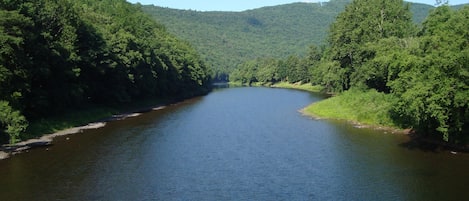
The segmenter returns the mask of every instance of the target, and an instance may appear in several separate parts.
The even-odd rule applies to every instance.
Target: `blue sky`
[[[129,2],[134,3],[138,2],[144,5],[152,4],[158,6],[180,9],[189,9],[201,11],[240,11],[268,6],[278,5],[291,3],[296,2],[318,2],[319,0],[228,0],[165,0],[126,0]],[[407,0],[413,2],[423,3],[431,5],[434,5],[436,1],[434,0]],[[465,3],[469,3],[469,0],[449,0],[450,4],[453,5]],[[325,2],[326,0],[320,0]]]

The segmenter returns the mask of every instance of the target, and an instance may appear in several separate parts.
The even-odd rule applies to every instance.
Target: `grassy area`
[[[110,117],[113,115],[128,112],[139,110],[146,108],[163,104],[167,103],[171,100],[158,99],[154,100],[147,100],[125,104],[113,106],[91,106],[85,109],[75,110],[70,110],[58,115],[48,117],[31,121],[25,133],[21,134],[21,139],[24,140],[39,137],[45,134],[49,134],[57,132],[66,129],[79,126],[85,125],[89,123],[105,119]]]
[[[320,92],[324,89],[322,86],[316,85],[312,85],[309,83],[301,84],[295,83],[281,82],[273,83],[269,82],[267,83],[255,82],[250,85],[253,86],[262,87],[260,86],[268,87],[281,88],[302,90],[312,92]],[[244,84],[240,82],[229,82],[229,85],[235,87],[244,86],[248,86],[248,84]]]
[[[244,84],[240,82],[233,82],[232,81],[228,82],[229,86],[232,87],[238,87],[247,86],[247,84]]]
[[[366,91],[354,90],[350,90],[336,96],[313,104],[304,109],[304,113],[313,116],[322,118],[346,120],[368,125],[392,127],[397,128],[390,115],[390,110],[395,99],[392,95],[380,93],[373,90]]]
[[[324,89],[322,86],[316,85],[311,85],[310,83],[300,84],[294,84],[286,82],[281,82],[270,85],[273,87],[284,88],[293,89],[297,89],[312,92],[320,92]]]

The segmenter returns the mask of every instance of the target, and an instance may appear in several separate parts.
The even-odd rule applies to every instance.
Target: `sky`
[[[241,11],[258,8],[266,6],[270,6],[293,3],[296,2],[319,2],[319,0],[126,0],[131,3],[135,3],[139,2],[143,5],[147,5],[152,4],[157,6],[173,8],[178,9],[188,9],[200,11]],[[436,1],[434,0],[408,0],[406,1],[434,5]],[[450,5],[456,5],[465,3],[469,3],[469,0],[449,0]],[[323,2],[329,1],[327,0],[320,0]]]

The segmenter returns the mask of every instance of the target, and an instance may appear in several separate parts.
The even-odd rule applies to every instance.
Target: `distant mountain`
[[[324,44],[330,24],[334,21],[336,16],[340,13],[351,0],[332,0],[324,3],[295,3],[249,10],[241,12],[204,12],[188,10],[181,10],[151,6],[143,6],[144,11],[166,26],[169,31],[193,44],[208,64],[212,66],[218,74],[228,73],[239,64],[251,59],[262,57],[284,58],[290,55],[304,55],[310,45],[320,46]],[[414,15],[414,22],[421,23],[433,7],[429,5],[411,3],[411,10]]]

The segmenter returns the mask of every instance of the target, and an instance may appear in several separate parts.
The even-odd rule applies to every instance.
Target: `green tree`
[[[18,107],[21,105],[20,102],[23,98],[24,94],[30,90],[26,81],[28,75],[26,67],[31,65],[25,48],[25,41],[31,36],[28,30],[32,27],[32,21],[17,11],[0,10],[0,97]]]
[[[275,59],[269,58],[265,58],[267,59],[258,59],[259,65],[260,65],[258,70],[256,74],[256,78],[259,82],[264,83],[273,83],[279,81],[278,70],[278,63]]]
[[[21,115],[19,111],[17,111],[12,108],[11,107],[8,102],[4,101],[0,101],[0,134],[6,134],[8,135],[10,144],[13,144],[20,140],[20,135],[26,128],[28,124],[24,116]]]
[[[394,37],[403,38],[411,35],[413,30],[411,15],[408,4],[404,5],[403,0],[355,0],[346,7],[345,11],[340,14],[331,26],[328,40],[330,45],[330,49],[327,56],[330,59],[340,63],[340,67],[344,69],[345,76],[341,76],[344,80],[334,80],[330,82],[342,83],[342,90],[348,89],[355,84],[353,77],[360,77],[360,72],[355,69],[366,61],[374,57],[363,50],[365,44],[378,41],[383,38]]]
[[[5,100],[9,107],[17,109],[30,120],[34,120],[76,109],[85,109],[91,105],[110,105],[126,103],[140,99],[162,97],[174,97],[181,98],[203,94],[210,90],[211,72],[192,46],[168,33],[166,29],[141,11],[141,5],[133,5],[123,0],[105,0],[101,1],[85,0],[26,0],[20,1],[0,0],[0,100]],[[13,112],[4,118],[17,114]],[[9,118],[2,125],[8,125]]]
[[[417,62],[419,59],[412,55],[420,51],[419,42],[419,38],[403,38],[391,37],[382,39],[376,42],[365,44],[362,51],[369,55],[374,55],[370,59],[364,62],[360,65],[356,67],[356,72],[352,78],[352,81],[356,87],[367,88],[372,88],[385,93],[390,93],[391,89],[389,83],[396,79],[400,72],[409,70],[408,63],[411,62]]]
[[[341,64],[337,61],[332,61],[324,59],[312,70],[313,84],[324,86],[326,91],[331,92],[341,92],[345,83],[341,83],[346,80],[346,70],[339,65]]]
[[[286,80],[291,83],[304,82],[309,82],[310,76],[309,66],[306,59],[295,56],[291,55],[293,56],[289,56],[284,62],[284,66],[285,64],[288,68],[287,69],[287,75]]]
[[[422,132],[440,134],[444,140],[454,143],[465,143],[468,137],[467,132],[469,120],[468,116],[469,112],[468,108],[469,98],[469,68],[468,64],[469,54],[469,29],[469,6],[457,11],[453,11],[447,6],[442,6],[435,9],[426,20],[420,33],[420,45],[421,51],[414,53],[419,59],[417,65],[413,66],[406,71],[401,72],[398,79],[390,84],[395,94],[401,98],[396,106],[396,113],[403,117],[410,120],[410,124]]]

